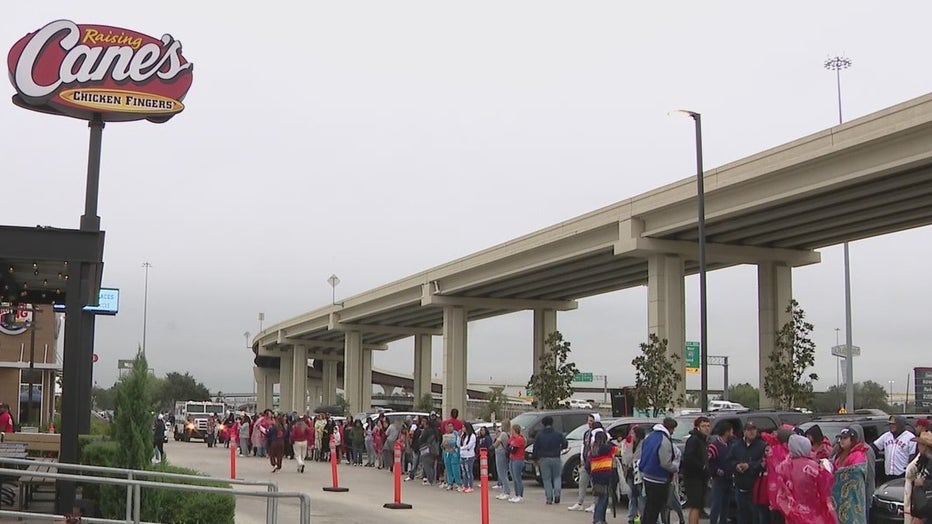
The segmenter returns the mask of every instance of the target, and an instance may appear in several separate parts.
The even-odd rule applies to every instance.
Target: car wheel
[[[575,457],[568,460],[563,467],[562,480],[562,486],[569,488],[577,488],[579,483],[579,475],[580,461],[578,457]]]

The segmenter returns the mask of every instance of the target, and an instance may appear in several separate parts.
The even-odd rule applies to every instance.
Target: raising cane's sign
[[[144,119],[159,123],[164,122],[184,109],[183,100],[192,83],[194,66],[183,57],[181,42],[166,34],[159,39],[126,29],[97,25],[81,25],[65,20],[57,20],[17,41],[9,52],[8,65],[10,78],[17,93],[13,98],[15,104],[28,109],[90,120],[97,114],[105,121],[128,121]]]

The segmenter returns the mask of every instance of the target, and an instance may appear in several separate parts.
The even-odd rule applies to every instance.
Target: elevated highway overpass
[[[545,336],[557,329],[557,312],[577,308],[577,299],[638,286],[648,286],[648,332],[669,340],[668,352],[682,356],[685,346],[685,276],[698,272],[697,190],[695,179],[690,177],[419,273],[272,325],[257,335],[252,343],[261,398],[270,399],[273,376],[278,376],[284,393],[305,389],[307,361],[321,362],[324,390],[336,391],[336,362],[346,363],[343,387],[354,410],[364,410],[370,403],[371,351],[385,351],[390,342],[414,336],[414,388],[416,396],[429,388],[433,337],[443,336],[443,410],[463,405],[466,395],[467,346],[466,325],[469,321],[530,309],[534,311],[534,342],[527,355],[535,364],[543,353]],[[777,330],[789,319],[784,311],[792,295],[792,268],[820,262],[818,248],[932,224],[932,93],[704,172],[708,266],[710,271],[745,263],[758,265],[760,374],[774,348]]]

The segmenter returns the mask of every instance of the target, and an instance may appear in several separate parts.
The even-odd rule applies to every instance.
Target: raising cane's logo
[[[8,54],[8,65],[10,78],[17,92],[12,99],[19,106],[34,110],[86,119],[99,115],[104,121],[125,121],[145,119],[155,122],[164,122],[184,109],[182,102],[192,83],[194,66],[183,57],[181,42],[167,34],[158,39],[126,29],[95,25],[79,25],[67,20],[58,20],[18,40]]]

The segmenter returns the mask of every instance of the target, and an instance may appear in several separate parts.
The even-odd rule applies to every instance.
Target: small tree
[[[350,407],[349,403],[346,399],[343,394],[338,394],[336,398],[335,405],[339,407],[343,413],[347,413]]]
[[[434,407],[433,397],[431,393],[424,393],[418,400],[414,407],[415,411],[431,413],[433,411]]]
[[[810,337],[814,326],[805,320],[805,313],[792,298],[785,311],[791,314],[791,320],[784,325],[778,334],[774,350],[769,357],[770,365],[765,369],[764,392],[776,402],[778,408],[791,409],[807,402],[813,397],[813,381],[818,380],[817,373],[806,373],[815,363],[815,344]]]
[[[656,417],[672,408],[675,403],[681,403],[685,401],[681,394],[678,398],[676,394],[677,387],[682,380],[682,376],[677,370],[676,362],[682,359],[678,354],[668,355],[667,350],[668,341],[664,339],[659,339],[656,334],[651,333],[647,343],[640,343],[641,354],[632,360],[632,364],[635,368],[635,383],[637,391],[635,405],[639,409],[645,411],[652,417]]]
[[[570,351],[570,342],[564,340],[562,334],[558,331],[549,334],[545,340],[545,352],[540,358],[540,371],[530,377],[526,387],[532,390],[538,406],[543,409],[553,409],[561,407],[562,401],[573,395],[572,383],[578,373],[575,363],[567,361]]]
[[[759,405],[760,394],[759,389],[748,383],[744,383],[731,386],[729,389],[728,400],[738,403],[750,409],[754,410],[759,409]]]
[[[493,414],[499,421],[502,417],[502,412],[507,398],[503,392],[503,387],[492,387],[486,398],[487,404],[482,409],[480,417],[487,421],[492,421]]]
[[[137,353],[131,372],[122,378],[116,385],[115,413],[113,422],[115,439],[119,444],[118,467],[130,469],[145,469],[149,465],[154,452],[153,431],[154,421],[147,362],[140,349]]]

